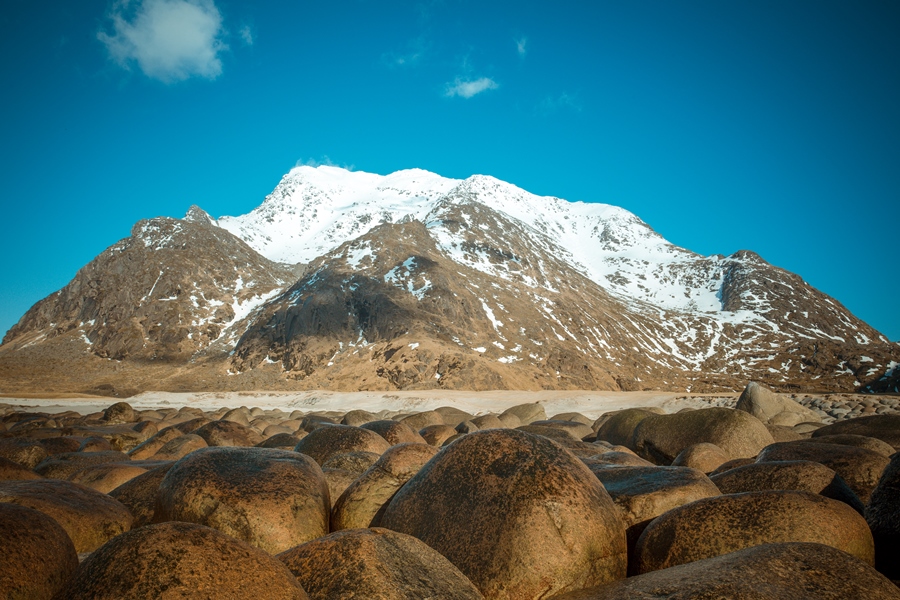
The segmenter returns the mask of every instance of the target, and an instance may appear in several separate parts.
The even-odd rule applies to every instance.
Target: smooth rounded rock
[[[5,438],[0,440],[0,457],[7,459],[29,469],[33,469],[50,455],[48,452],[38,440],[29,438]]]
[[[134,518],[126,507],[108,495],[72,482],[50,479],[0,482],[0,502],[9,502],[29,507],[44,513],[56,520],[68,534],[78,553],[91,552],[110,539],[130,529]]]
[[[514,406],[504,410],[498,418],[502,419],[503,415],[513,415],[519,419],[522,425],[528,425],[535,421],[548,419],[543,405],[536,403],[529,403]]]
[[[827,443],[852,446],[866,449],[881,454],[886,457],[890,458],[896,451],[891,445],[877,438],[867,436],[852,434],[834,434],[830,435],[823,435],[812,438],[807,438],[809,442]]]
[[[457,434],[454,426],[443,424],[436,425],[432,425],[422,428],[419,433],[427,443],[433,446],[438,447],[442,446],[445,441]]]
[[[704,473],[710,473],[726,462],[730,460],[729,455],[715,444],[705,443],[700,443],[689,446],[680,452],[675,458],[671,464],[673,466],[682,466],[696,469]]]
[[[687,447],[703,442],[711,443],[719,447],[731,458],[753,457],[774,440],[763,423],[748,413],[728,408],[713,407],[668,415],[654,415],[640,421],[634,431],[632,446],[638,455],[659,465],[668,465]]]
[[[44,477],[58,479],[67,479],[79,471],[90,466],[112,463],[121,463],[130,461],[130,457],[124,453],[116,451],[101,451],[99,452],[77,452],[58,454],[44,460],[34,468],[35,472]]]
[[[870,531],[862,516],[846,504],[808,492],[796,491],[761,491],[717,496],[698,500],[671,510],[651,522],[638,539],[635,551],[635,574],[644,573],[725,554],[761,544],[785,542],[812,542],[826,544],[853,555],[869,564],[874,563],[874,545]]]
[[[151,457],[155,460],[171,460],[175,461],[180,459],[194,451],[208,447],[205,439],[197,434],[184,434],[168,441]]]
[[[9,503],[0,503],[0,539],[2,543],[0,550],[0,598],[22,600],[29,599],[50,599],[60,590],[78,567],[78,558],[74,545],[66,532],[54,519],[43,513],[28,507]]]
[[[634,430],[641,421],[648,417],[658,415],[659,413],[648,409],[640,408],[632,408],[606,414],[600,417],[594,425],[597,439],[609,442],[614,445],[621,445],[631,448]]]
[[[295,446],[294,451],[308,456],[321,465],[335,455],[358,451],[370,452],[381,455],[392,445],[378,434],[370,430],[342,425],[332,425],[318,428],[312,431]]]
[[[420,434],[405,423],[389,420],[379,420],[366,423],[360,426],[362,429],[366,429],[374,432],[381,436],[391,445],[403,443],[426,443]]]
[[[85,559],[57,600],[143,600],[154,598],[226,600],[244,600],[250,598],[273,600],[304,600],[309,597],[282,562],[262,551],[211,528],[191,523],[172,522],[147,526],[116,537]]]
[[[204,425],[193,432],[204,439],[208,446],[233,447],[252,447],[263,441],[262,436],[248,426],[233,421],[219,420]]]
[[[766,447],[757,458],[757,462],[788,461],[803,460],[821,463],[837,472],[864,504],[868,503],[870,496],[889,460],[888,458],[876,452],[862,448],[847,445],[823,443],[811,440],[805,441],[776,443]]]
[[[806,461],[773,461],[756,463],[740,466],[710,477],[723,494],[731,494],[755,491],[778,490],[798,490],[814,493],[846,503],[862,514],[864,506],[843,478],[832,469],[818,462]]]
[[[877,438],[889,444],[896,450],[900,450],[900,414],[881,414],[861,417],[839,421],[815,430],[812,434],[812,438],[837,434],[853,434]]]
[[[737,410],[745,411],[765,423],[791,427],[803,422],[812,422],[820,420],[819,416],[813,411],[793,400],[777,393],[756,382],[750,382],[744,389],[735,406]]]
[[[148,471],[143,467],[126,463],[108,463],[86,467],[69,477],[69,480],[91,488],[95,490],[106,494],[133,478]]]
[[[110,491],[108,495],[117,500],[127,507],[134,517],[132,528],[142,527],[152,522],[155,510],[157,492],[165,475],[174,463],[169,463],[150,469],[146,472],[133,478]]]
[[[20,464],[0,456],[0,481],[19,480],[27,480],[42,479],[42,477],[30,469]]]
[[[365,598],[399,600],[419,600],[431,598],[445,600],[478,600],[483,597],[476,587],[447,559],[415,537],[381,528],[347,530],[334,533],[291,549],[278,556],[288,567],[313,600],[327,600],[339,598]]]
[[[154,521],[166,520],[192,522],[207,525],[273,554],[328,533],[328,522],[331,506],[329,493],[322,470],[309,457],[292,452],[259,448],[213,447],[198,450],[177,461],[166,474],[159,487]]]
[[[378,416],[376,414],[363,410],[351,410],[345,414],[341,421],[341,424],[358,427],[366,423],[378,420]]]
[[[385,527],[415,536],[445,556],[469,578],[487,598],[522,599],[540,598],[595,585],[626,576],[626,545],[624,524],[616,506],[596,477],[576,457],[550,440],[516,430],[496,429],[467,434],[445,448],[431,460],[392,498],[380,523]]]
[[[136,414],[131,405],[125,402],[117,402],[103,411],[103,420],[110,424],[132,423],[137,420]]]
[[[590,590],[555,597],[554,600],[859,600],[900,600],[900,589],[866,563],[846,553],[822,544],[795,542],[760,545],[719,556],[651,572]]]
[[[334,503],[331,518],[331,527],[333,531],[339,530],[371,527],[379,525],[381,512],[396,492],[410,479],[432,458],[438,453],[438,448],[425,444],[398,444],[388,450],[344,491]]]

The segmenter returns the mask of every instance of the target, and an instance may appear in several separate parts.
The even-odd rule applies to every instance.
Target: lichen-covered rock
[[[112,463],[124,463],[131,460],[127,454],[116,451],[101,451],[97,452],[76,452],[57,454],[44,460],[34,468],[35,472],[44,477],[58,479],[67,479],[79,471],[90,466]]]
[[[822,420],[818,414],[795,401],[776,393],[762,385],[751,381],[745,388],[738,400],[735,408],[746,412],[766,423],[790,427],[805,422],[814,422]]]
[[[278,556],[289,568],[312,600],[327,600],[339,598],[379,598],[395,600],[419,600],[429,598],[445,600],[479,600],[483,595],[450,561],[415,537],[381,528],[347,530],[334,533],[291,549]]]
[[[837,434],[853,434],[877,438],[889,444],[896,450],[900,450],[900,414],[880,414],[849,419],[833,423],[815,430],[812,434],[813,438]]]
[[[874,545],[870,531],[863,517],[848,505],[810,492],[794,491],[761,491],[717,496],[698,500],[671,510],[651,522],[638,539],[635,551],[635,573],[640,574],[716,556],[762,544],[784,542],[812,542],[826,544],[853,555],[869,564],[874,564]]]
[[[158,522],[168,520],[198,523],[212,527],[274,554],[327,533],[331,502],[324,475],[319,467],[308,457],[296,453],[270,449],[238,447],[212,447],[195,451],[178,461],[166,474],[159,487],[154,520]]]
[[[68,534],[78,553],[93,551],[107,541],[131,528],[133,517],[126,507],[107,495],[73,482],[50,479],[0,482],[0,502],[9,502],[29,507],[44,513],[56,520]]]
[[[210,447],[216,446],[227,447],[252,447],[263,441],[262,436],[249,427],[233,421],[219,420],[208,423],[192,432],[203,438]]]
[[[869,503],[865,510],[865,516],[873,535],[876,549],[876,566],[882,573],[895,580],[900,580],[900,454],[894,454],[889,465],[884,471],[876,487],[873,492]]]
[[[501,599],[535,599],[595,585],[626,576],[626,551],[625,528],[616,506],[595,476],[576,457],[548,439],[516,430],[496,429],[467,434],[448,446],[422,468],[391,500],[381,521],[382,526],[417,537],[449,559],[487,597]]]
[[[554,600],[831,600],[865,599],[870,600],[900,600],[900,589],[866,563],[846,553],[822,544],[795,542],[760,545],[719,556],[651,572],[590,590],[554,597]]]
[[[364,424],[359,427],[375,432],[380,435],[391,445],[403,443],[424,443],[424,439],[417,431],[412,429],[405,423],[389,420],[376,420]]]
[[[672,462],[672,466],[682,466],[697,469],[704,473],[710,473],[726,462],[730,459],[729,455],[716,445],[705,442],[689,446],[680,452]]]
[[[154,516],[157,492],[165,475],[175,462],[151,468],[146,472],[133,478],[110,491],[108,495],[117,500],[127,507],[134,517],[132,527],[137,528],[151,523]]]
[[[13,600],[52,598],[75,571],[78,566],[78,558],[74,545],[65,530],[54,519],[43,513],[28,507],[9,503],[0,503],[0,539],[2,543],[0,550],[0,597]]]
[[[145,600],[151,598],[184,598],[216,600],[243,600],[249,598],[272,600],[306,600],[308,596],[283,563],[262,551],[213,529],[192,523],[172,522],[147,526],[116,537],[84,560],[57,600]]]
[[[391,444],[378,434],[373,431],[356,427],[341,425],[330,425],[324,427],[320,427],[312,431],[295,446],[294,451],[305,454],[321,465],[335,455],[358,451],[371,452],[380,455],[389,448]]]
[[[632,447],[640,456],[660,465],[668,465],[687,447],[703,442],[714,444],[727,453],[730,458],[754,457],[766,446],[773,443],[773,439],[763,423],[748,413],[726,408],[713,407],[667,415],[654,415],[641,420],[634,429]]]

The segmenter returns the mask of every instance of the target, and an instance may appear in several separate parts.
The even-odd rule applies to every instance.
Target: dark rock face
[[[212,527],[273,554],[327,534],[331,504],[329,492],[321,469],[308,457],[296,453],[270,449],[219,447],[197,450],[175,463],[166,474],[159,487],[154,521],[158,522],[167,520],[199,523]]]
[[[0,566],[0,597],[11,599],[29,599],[52,598],[75,571],[78,566],[78,558],[74,545],[64,529],[52,518],[37,510],[15,504],[0,503],[0,539],[2,543]]]
[[[155,467],[144,473],[122,484],[108,493],[109,496],[119,501],[129,509],[134,518],[132,526],[135,529],[151,523],[154,515],[157,493],[160,485],[165,475],[174,463],[171,463]]]
[[[337,532],[293,548],[277,556],[289,568],[312,599],[355,598],[389,598],[399,600],[417,600],[428,598],[455,600],[478,600],[483,597],[476,587],[448,560],[416,538],[382,528],[372,528]]]
[[[845,600],[849,599],[884,600],[900,600],[900,590],[868,564],[846,553],[821,544],[792,542],[760,545],[719,556],[655,571],[590,590],[556,597],[556,600],[636,600],[640,599],[695,600]]]
[[[77,552],[91,552],[110,539],[130,529],[133,521],[132,515],[124,505],[104,494],[72,482],[47,479],[40,480],[0,482],[0,502],[9,502],[32,508],[46,514],[56,520],[71,538]]]
[[[538,598],[594,585],[626,576],[626,547],[624,525],[616,507],[597,479],[578,459],[548,439],[514,430],[489,430],[465,435],[438,454],[392,498],[381,521],[383,527],[415,536],[445,556],[469,578],[487,598]]]
[[[876,554],[876,568],[893,580],[900,580],[900,454],[895,454],[879,481],[865,510],[865,516],[874,537]]]
[[[190,523],[163,523],[145,527],[116,537],[95,552],[83,562],[58,598],[62,600],[93,600],[100,599],[143,600],[149,598],[184,598],[238,600],[249,598],[263,598],[277,600],[305,600],[309,598],[282,562],[260,550],[210,528]]]
[[[635,572],[640,574],[725,554],[757,545],[784,542],[811,542],[826,544],[853,555],[869,564],[874,564],[874,545],[870,531],[861,515],[846,504],[807,492],[795,491],[764,491],[711,497],[695,501],[667,512],[649,524],[637,542]]]

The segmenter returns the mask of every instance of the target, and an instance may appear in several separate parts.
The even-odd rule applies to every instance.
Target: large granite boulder
[[[747,412],[765,423],[790,427],[805,422],[816,422],[821,421],[821,417],[814,411],[755,382],[749,382],[739,398],[735,408]]]
[[[873,535],[876,549],[876,567],[891,579],[900,580],[900,453],[894,455],[889,465],[884,471],[871,496],[870,502],[865,510],[865,516]]]
[[[72,482],[49,479],[0,482],[0,502],[9,502],[32,508],[46,514],[56,520],[68,534],[78,553],[91,552],[112,538],[130,529],[134,518],[126,507],[108,495]]]
[[[719,556],[651,572],[590,590],[554,597],[554,600],[844,600],[852,599],[879,600],[900,600],[900,590],[868,564],[846,553],[825,545],[814,543],[790,542],[760,545]]]
[[[853,555],[869,564],[874,564],[874,545],[870,531],[862,516],[846,504],[808,492],[794,491],[763,491],[716,496],[695,501],[667,512],[649,524],[641,535],[636,546],[634,572],[639,574],[721,555],[761,544],[798,541],[826,544]]]
[[[836,422],[815,430],[812,434],[813,438],[837,434],[853,434],[877,438],[889,444],[896,450],[900,450],[900,414],[881,414],[854,418]]]
[[[404,423],[391,420],[376,420],[364,424],[359,427],[375,432],[383,438],[391,445],[403,443],[426,443],[421,435]]]
[[[114,538],[84,560],[57,600],[144,600],[152,598],[165,598],[241,600],[252,598],[271,600],[305,600],[309,597],[282,562],[262,551],[213,529],[193,523],[171,522],[143,527]]]
[[[592,472],[572,454],[546,438],[516,430],[494,429],[465,435],[438,453],[391,500],[381,521],[382,526],[417,537],[449,559],[488,597],[500,599],[535,599],[595,585],[626,576],[626,544],[624,524],[616,506]]]
[[[159,487],[165,475],[174,463],[168,463],[150,469],[146,472],[122,484],[109,492],[109,496],[117,500],[127,507],[134,517],[132,528],[142,527],[152,522],[155,511],[156,499]]]
[[[51,517],[35,509],[10,503],[0,503],[0,539],[2,543],[0,550],[0,599],[28,599],[51,598],[60,590],[78,566],[78,558],[74,545],[65,530]]]
[[[327,534],[331,506],[329,493],[322,470],[309,457],[292,452],[260,448],[234,447],[215,447],[197,450],[176,462],[166,474],[159,487],[154,520],[194,522],[212,527],[271,553],[275,553]]]
[[[330,425],[314,429],[295,446],[294,451],[307,455],[321,465],[335,455],[359,451],[372,452],[381,455],[392,445],[376,432],[366,429],[342,425]]]
[[[277,558],[284,562],[313,600],[328,600],[340,598],[372,598],[398,600],[420,600],[429,598],[445,600],[479,600],[483,595],[450,561],[415,537],[380,528],[339,531],[280,553]]]
[[[669,465],[685,448],[703,442],[716,445],[732,458],[754,457],[765,447],[775,441],[762,422],[745,412],[727,408],[714,407],[666,415],[654,415],[641,420],[634,429],[632,447],[640,456],[660,465]]]

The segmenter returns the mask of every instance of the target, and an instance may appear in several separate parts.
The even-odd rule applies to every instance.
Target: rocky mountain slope
[[[160,218],[136,224],[131,237],[114,245],[85,267],[67,287],[36,304],[6,336],[0,350],[0,376],[31,364],[27,386],[50,380],[32,365],[77,362],[96,381],[119,389],[126,380],[133,389],[317,389],[670,389],[696,391],[741,388],[750,378],[784,389],[894,391],[900,348],[798,277],[769,264],[752,252],[705,257],[672,245],[634,215],[620,208],[537,196],[485,175],[457,181],[416,169],[382,176],[327,167],[292,169],[259,207],[244,216],[213,219],[194,206],[183,220]],[[116,375],[96,361],[115,361]]]

